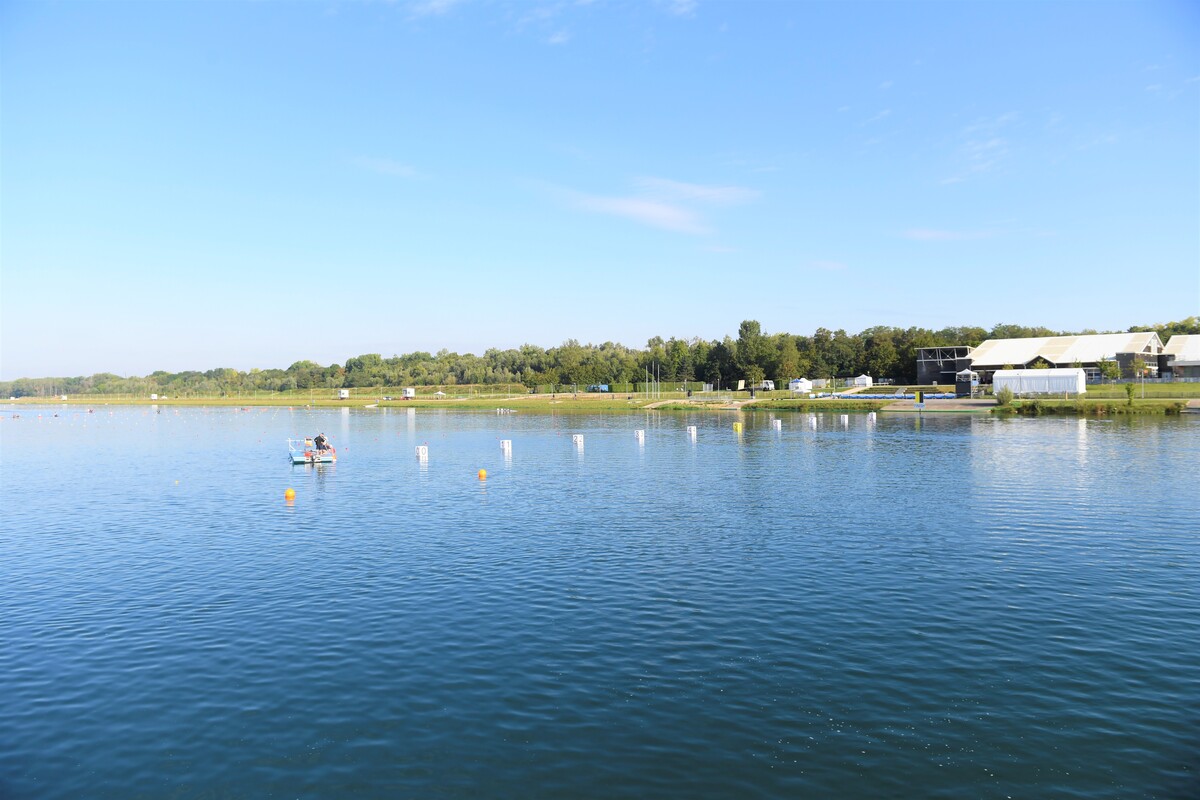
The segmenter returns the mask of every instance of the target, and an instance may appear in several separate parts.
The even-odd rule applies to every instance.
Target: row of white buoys
[[[506,460],[510,460],[512,456],[512,440],[505,440],[499,442],[500,448]],[[427,445],[418,445],[415,449],[416,458],[420,461],[427,462],[429,457]],[[698,430],[696,425],[690,425],[686,427],[686,437],[694,443],[698,437]],[[574,446],[579,450],[584,450],[584,436],[580,434],[572,434],[571,439]],[[645,441],[645,429],[638,429],[634,431],[635,442],[644,447]],[[732,430],[740,436],[743,432],[743,422],[734,422]],[[816,430],[818,426],[818,420],[816,415],[810,415],[809,420],[811,429]],[[782,431],[782,420],[772,419],[772,428],[777,431]],[[844,414],[839,416],[843,428],[848,427],[849,415]],[[868,421],[873,424],[875,420],[875,413],[871,412],[868,416]]]

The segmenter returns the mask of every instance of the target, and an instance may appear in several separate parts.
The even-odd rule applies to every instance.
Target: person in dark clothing
[[[328,441],[323,433],[319,433],[317,437],[314,438],[314,443],[318,452],[324,451],[329,449]]]

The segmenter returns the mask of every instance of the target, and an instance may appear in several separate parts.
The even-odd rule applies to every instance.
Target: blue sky
[[[757,318],[767,332],[1012,322],[1064,329],[1118,329],[1200,313],[1200,7],[1193,3],[1030,3],[507,2],[423,0],[391,3],[57,2],[0,4],[0,377],[285,366],[303,358],[329,365],[359,354],[557,345],[567,338],[642,346],[651,335],[718,338]]]

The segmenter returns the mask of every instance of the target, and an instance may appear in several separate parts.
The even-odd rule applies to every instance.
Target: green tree
[[[864,372],[875,377],[893,377],[898,365],[899,358],[891,329],[885,328],[874,328],[864,332]]]
[[[1104,356],[1097,363],[1101,376],[1111,382],[1117,380],[1120,376],[1120,366],[1116,361]]]
[[[757,368],[761,371],[765,369],[766,349],[760,323],[753,320],[746,320],[741,323],[737,342],[736,357],[737,365],[744,375],[748,375],[751,368]]]
[[[689,381],[694,379],[694,370],[691,358],[691,349],[686,341],[672,338],[666,344],[666,363],[669,369],[670,380]],[[664,370],[664,376],[668,373]]]
[[[785,334],[780,337],[779,353],[777,361],[776,380],[781,384],[793,378],[801,377],[801,370],[800,366],[801,356],[794,337]]]

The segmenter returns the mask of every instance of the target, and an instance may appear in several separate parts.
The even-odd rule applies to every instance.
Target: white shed
[[[350,399],[350,389],[339,389],[338,396],[339,399]]]
[[[801,378],[799,379],[792,379],[789,383],[789,390],[792,392],[811,392],[813,388],[813,382],[808,379]]]
[[[871,387],[873,384],[873,380],[870,376],[863,374],[853,379],[852,384],[857,387]]]
[[[1009,387],[1015,395],[1040,394],[1082,394],[1086,392],[1086,372],[1081,368],[1050,368],[1046,369],[1029,369],[997,370],[993,375],[993,392]]]
[[[410,387],[402,389],[402,395],[403,399],[415,399],[415,389]]]

